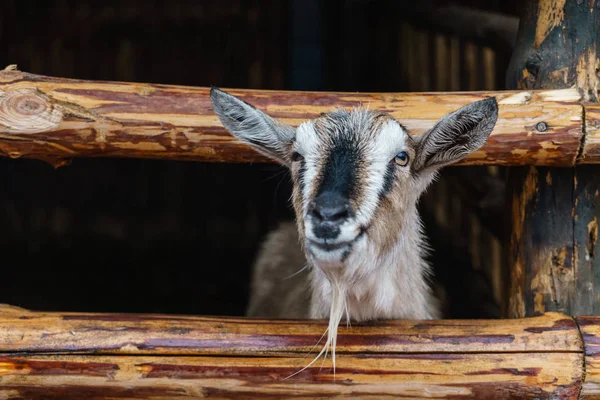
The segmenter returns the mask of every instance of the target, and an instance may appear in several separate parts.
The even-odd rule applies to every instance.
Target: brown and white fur
[[[335,347],[338,325],[342,319],[357,321],[384,319],[435,319],[441,317],[439,305],[429,285],[430,268],[425,259],[426,245],[417,208],[418,199],[442,167],[460,160],[484,144],[497,121],[497,102],[492,97],[465,106],[444,117],[427,133],[419,137],[412,137],[404,127],[389,114],[360,108],[348,111],[337,109],[293,128],[269,116],[234,96],[213,87],[210,97],[215,110],[225,128],[241,140],[290,169],[293,185],[292,200],[297,224],[283,224],[266,239],[254,268],[248,315],[252,317],[329,319],[328,338],[322,353],[331,346],[335,368]]]

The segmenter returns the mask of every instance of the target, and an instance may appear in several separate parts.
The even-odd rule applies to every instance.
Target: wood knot
[[[36,133],[50,130],[56,127],[62,119],[63,115],[62,111],[42,96],[42,94],[30,88],[10,90],[0,95],[0,124],[7,129],[0,127],[0,130],[8,133],[21,134]]]
[[[547,123],[543,122],[538,122],[535,127],[538,132],[544,132],[548,130],[548,126]]]

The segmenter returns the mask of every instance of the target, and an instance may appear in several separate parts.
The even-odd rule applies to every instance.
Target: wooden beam
[[[198,355],[265,355],[306,354],[311,351],[327,327],[327,321],[296,321],[168,315],[80,313],[55,313],[33,312],[20,309],[13,310],[0,308],[0,353],[7,352],[55,353],[60,352],[106,354],[143,354],[164,355],[175,354]],[[581,344],[576,326],[570,318],[560,314],[549,313],[545,316],[514,321],[482,320],[398,321],[380,321],[375,325],[361,324],[340,328],[336,353],[421,353],[486,351],[493,352],[519,351],[523,352],[566,351],[577,351]]]
[[[600,259],[597,255],[600,181],[600,171],[596,166],[580,164],[598,164],[598,98],[597,59],[600,19],[597,7],[590,7],[589,1],[563,0],[530,0],[523,3],[520,29],[516,48],[507,73],[507,82],[510,89],[533,90],[559,90],[563,88],[574,88],[581,94],[585,120],[581,150],[574,168],[549,168],[534,166],[522,169],[510,168],[508,203],[512,211],[512,230],[508,255],[511,263],[511,283],[508,315],[514,317],[538,315],[547,311],[556,311],[574,315],[598,315],[600,311]]]
[[[514,320],[385,321],[340,328],[338,340],[336,374],[332,374],[330,360],[318,363],[291,378],[284,379],[305,366],[315,354],[316,345],[327,325],[325,321],[274,320],[138,314],[44,313],[0,306],[0,398],[78,399],[127,397],[132,399],[161,398],[234,397],[263,396],[312,398],[322,396],[365,398],[427,397],[476,398],[577,398],[583,382],[584,344],[574,319],[561,314],[549,313],[539,317]]]
[[[271,162],[226,132],[211,108],[208,88],[136,83],[87,81],[39,76],[9,68],[0,72],[0,154],[15,158],[22,157],[42,159],[58,165],[76,157],[123,157],[220,162]],[[490,96],[496,96],[499,103],[499,119],[491,136],[483,148],[468,157],[458,165],[537,165],[573,166],[579,153],[583,133],[582,108],[577,90],[438,93],[341,93],[250,90],[231,89],[230,91],[285,122],[296,125],[336,106],[350,107],[367,103],[371,108],[388,111],[417,136],[431,128],[441,117],[465,104]],[[590,155],[585,162],[599,161],[600,156]]]
[[[348,398],[371,399],[394,398],[446,398],[513,399],[524,398],[547,399],[577,399],[582,374],[581,355],[576,353],[506,353],[502,354],[471,354],[455,355],[443,354],[424,356],[411,354],[403,357],[378,356],[339,356],[335,375],[327,368],[313,367],[288,380],[284,379],[302,368],[307,362],[307,358],[301,357],[251,359],[239,357],[223,357],[67,356],[63,355],[47,356],[20,355],[0,357],[0,394],[10,398],[41,399],[113,399],[246,398]]]

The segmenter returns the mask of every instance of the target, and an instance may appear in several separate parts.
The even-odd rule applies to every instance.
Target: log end
[[[26,134],[43,132],[56,128],[63,119],[63,112],[45,96],[40,92],[32,88],[15,88],[4,92],[0,92],[0,125],[2,133],[17,134]]]

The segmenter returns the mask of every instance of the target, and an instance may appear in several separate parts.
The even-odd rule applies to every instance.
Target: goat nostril
[[[316,204],[312,203],[309,210],[309,213],[312,217],[317,219],[318,220],[323,220],[323,218],[319,211],[319,207]]]
[[[340,209],[332,210],[332,211],[328,217],[327,219],[331,221],[336,221],[346,219],[346,218],[348,214],[347,210],[344,208]]]
[[[319,207],[313,209],[313,215],[321,222],[332,222],[339,223],[343,221],[348,217],[349,213],[347,207],[344,205],[326,205],[328,206]]]
[[[311,216],[320,221],[324,220],[323,219],[323,218],[319,212],[316,208],[313,208],[310,212]]]

